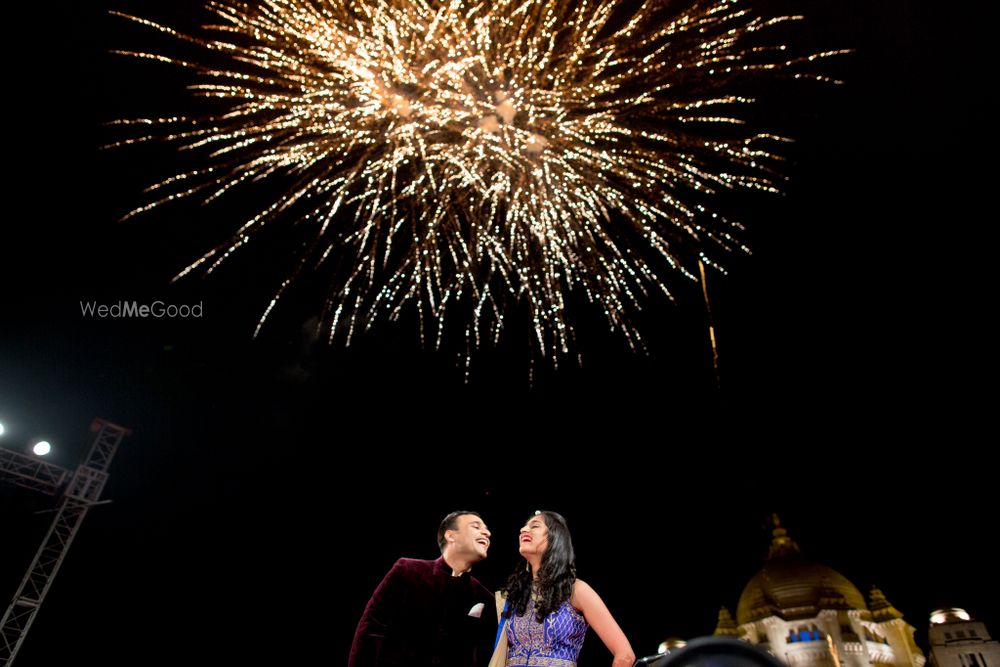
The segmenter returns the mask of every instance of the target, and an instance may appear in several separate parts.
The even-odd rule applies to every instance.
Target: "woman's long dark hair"
[[[543,517],[548,531],[548,546],[542,557],[537,584],[537,599],[535,605],[537,620],[542,623],[547,615],[555,611],[572,595],[573,585],[576,580],[575,554],[566,520],[556,512],[542,511],[534,515]],[[505,616],[509,617],[513,615],[523,616],[526,612],[532,591],[533,573],[521,563],[508,579],[503,590],[507,592],[508,608]]]

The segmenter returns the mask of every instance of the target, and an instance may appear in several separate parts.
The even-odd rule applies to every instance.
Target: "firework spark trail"
[[[570,351],[573,335],[566,303],[571,290],[581,290],[635,349],[643,344],[630,319],[650,289],[667,292],[667,276],[676,270],[693,279],[699,259],[716,267],[709,254],[739,248],[739,227],[711,210],[712,195],[725,188],[776,189],[779,136],[746,130],[739,111],[753,101],[730,91],[735,84],[763,73],[825,79],[797,67],[838,51],[789,58],[782,47],[757,35],[793,17],[754,18],[737,0],[695,1],[678,12],[662,0],[648,0],[632,11],[616,0],[499,0],[488,4],[465,0],[266,0],[253,9],[214,1],[207,6],[222,22],[205,28],[207,37],[191,36],[140,18],[120,15],[221,55],[231,64],[218,68],[150,53],[118,52],[193,69],[201,78],[193,93],[223,100],[229,107],[216,115],[118,121],[148,132],[115,145],[167,139],[201,155],[203,167],[168,178],[150,189],[156,198],[127,217],[187,196],[211,200],[280,176],[284,194],[180,274],[213,269],[265,227],[287,219],[311,226],[313,239],[264,312],[261,325],[297,276],[334,256],[350,265],[331,285],[323,315],[331,338],[341,331],[349,343],[356,330],[415,305],[423,326],[434,325],[438,344],[447,321],[457,320],[472,348],[499,337],[508,307],[526,303],[538,352],[554,361]]]

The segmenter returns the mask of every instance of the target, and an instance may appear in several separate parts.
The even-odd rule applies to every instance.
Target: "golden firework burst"
[[[228,63],[222,67],[150,53],[122,52],[195,70],[199,78],[192,91],[224,101],[226,110],[201,117],[118,120],[143,132],[117,145],[167,139],[198,154],[198,166],[153,185],[154,199],[128,216],[186,197],[216,198],[280,178],[274,200],[180,274],[212,269],[265,227],[290,218],[309,227],[311,240],[263,313],[260,325],[301,272],[336,257],[337,267],[321,319],[332,337],[342,332],[348,343],[357,329],[413,306],[438,340],[447,327],[461,327],[472,349],[500,335],[509,307],[522,303],[528,310],[538,353],[555,361],[570,350],[573,336],[567,296],[579,290],[635,348],[642,341],[630,318],[650,290],[668,291],[668,277],[678,272],[696,280],[698,263],[738,246],[738,226],[713,211],[712,196],[721,189],[750,188],[775,191],[779,136],[746,127],[740,113],[752,100],[736,92],[744,80],[770,73],[824,79],[798,66],[837,52],[793,57],[770,39],[776,25],[799,17],[757,18],[738,0],[694,1],[679,9],[665,0],[631,3],[618,0],[450,0],[266,0],[252,7],[215,1],[207,6],[221,21],[194,37],[138,17],[125,17],[205,48]]]

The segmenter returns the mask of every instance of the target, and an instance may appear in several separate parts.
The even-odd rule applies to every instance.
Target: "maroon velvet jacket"
[[[398,560],[377,588],[367,605],[357,628],[347,667],[486,667],[490,659],[497,626],[494,598],[488,590],[469,574],[454,578],[443,558],[432,561],[402,558]],[[479,617],[471,616],[470,611],[481,602],[483,606]]]

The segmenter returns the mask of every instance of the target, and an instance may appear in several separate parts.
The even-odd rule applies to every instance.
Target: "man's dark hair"
[[[457,530],[458,526],[457,520],[460,516],[467,515],[473,515],[481,519],[480,513],[473,511],[457,511],[449,513],[440,524],[437,535],[437,540],[440,551],[443,552],[447,543],[445,536],[446,531],[451,530]]]

